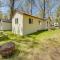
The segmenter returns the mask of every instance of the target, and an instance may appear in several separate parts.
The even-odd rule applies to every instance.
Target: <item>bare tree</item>
[[[56,13],[57,18],[56,16],[56,22],[58,22],[59,26],[60,29],[60,6],[58,6]]]
[[[54,3],[52,3],[52,0],[46,0],[47,8],[46,9],[46,13],[48,16],[48,30],[50,30],[52,26],[52,22],[51,17],[52,11],[51,13],[52,9],[55,9],[53,8],[57,5],[54,0]]]
[[[14,4],[15,0],[10,0],[10,7],[11,9],[10,16],[11,21],[14,13]]]

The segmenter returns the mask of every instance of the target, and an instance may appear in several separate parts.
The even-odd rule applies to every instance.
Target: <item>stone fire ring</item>
[[[0,53],[3,57],[10,56],[15,50],[15,44],[12,42],[8,42],[6,43],[1,46],[0,47]]]

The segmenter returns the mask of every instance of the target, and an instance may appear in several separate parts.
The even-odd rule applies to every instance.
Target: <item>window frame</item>
[[[39,25],[41,25],[41,21],[39,19],[38,23],[39,21]]]
[[[15,24],[18,24],[18,18],[15,18]]]
[[[29,18],[29,24],[33,24],[33,19],[31,18]]]

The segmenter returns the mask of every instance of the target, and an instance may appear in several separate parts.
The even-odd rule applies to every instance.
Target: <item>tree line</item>
[[[24,12],[33,15],[34,8],[38,9],[37,11],[34,12],[37,13],[37,14],[34,15],[38,16],[44,19],[47,18],[48,20],[51,20],[51,18],[53,13],[52,13],[52,10],[57,6],[57,4],[59,4],[60,0],[5,0],[5,3],[7,1],[8,3],[7,4],[3,5],[4,3],[2,1],[0,1],[0,7],[2,7],[2,6],[9,6],[10,9],[10,11],[8,11],[10,13],[10,19],[12,19],[12,16],[13,16],[15,10],[19,10],[20,11],[20,10]],[[60,11],[59,9],[60,7],[58,6],[57,11],[56,11],[56,15],[58,15],[56,17],[58,17],[56,18],[57,21],[59,20],[59,16],[58,16]],[[3,15],[2,12],[0,11],[0,19]],[[5,17],[7,17],[6,15]],[[58,18],[58,19],[57,18]]]

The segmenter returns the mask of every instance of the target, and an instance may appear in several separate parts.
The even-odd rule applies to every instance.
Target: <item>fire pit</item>
[[[10,42],[6,43],[1,46],[0,47],[0,54],[4,57],[10,56],[15,50],[15,44],[13,42]]]

